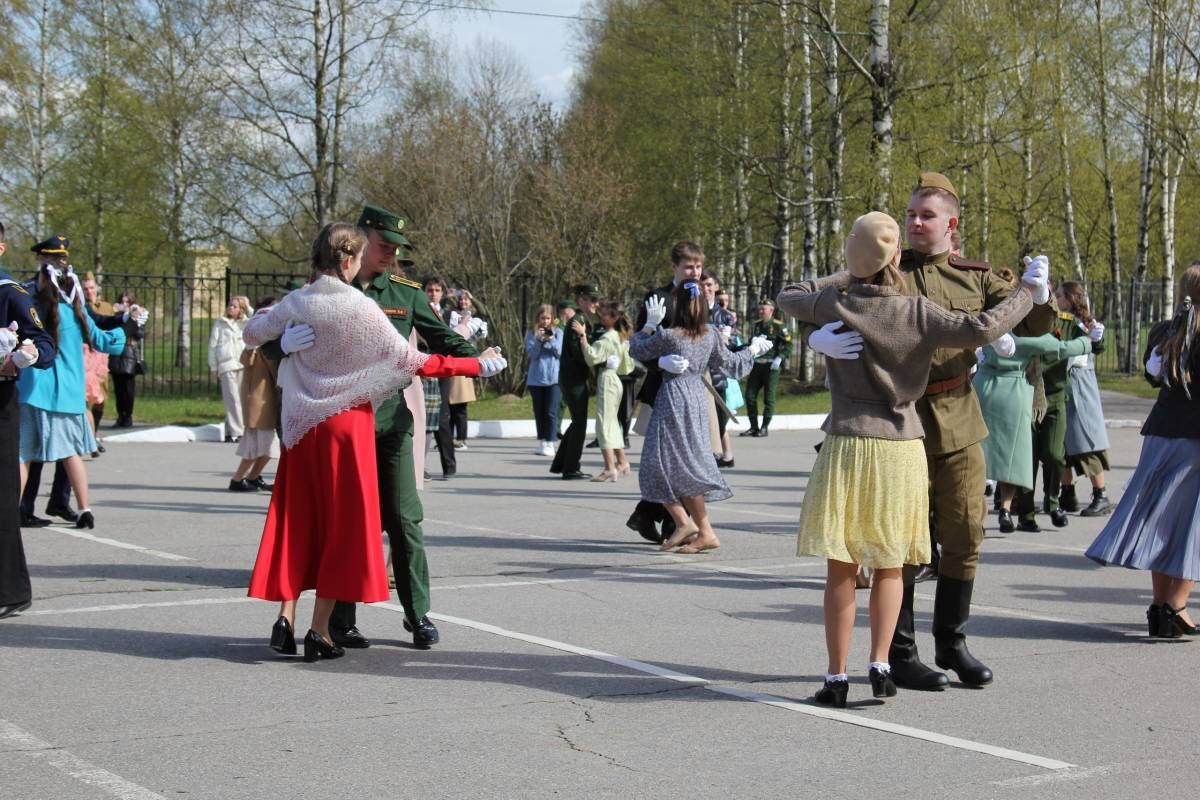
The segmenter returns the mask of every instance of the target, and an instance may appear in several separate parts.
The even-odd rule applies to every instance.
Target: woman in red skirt
[[[345,650],[332,644],[327,624],[335,601],[380,602],[389,599],[377,482],[373,406],[411,382],[414,376],[479,375],[481,359],[423,355],[398,334],[378,305],[349,283],[357,274],[367,238],[352,225],[334,222],[323,229],[312,246],[310,282],[246,324],[244,340],[252,348],[277,338],[295,323],[312,326],[316,344],[292,354],[281,363],[283,453],[249,589],[249,596],[283,603],[271,645],[284,653],[296,653],[293,629],[297,597],[306,589],[317,590],[311,626],[304,640],[305,661],[341,657]]]

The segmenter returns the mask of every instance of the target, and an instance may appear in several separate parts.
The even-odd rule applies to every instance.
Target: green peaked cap
[[[405,249],[409,249],[413,246],[402,233],[406,223],[402,216],[377,206],[365,205],[356,224],[360,228],[377,231],[384,240]]]

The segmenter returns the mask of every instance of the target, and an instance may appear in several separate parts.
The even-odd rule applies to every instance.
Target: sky
[[[564,108],[570,97],[572,79],[577,68],[573,53],[576,46],[575,21],[535,16],[531,14],[576,15],[584,12],[585,0],[490,0],[491,11],[468,11],[461,8],[478,4],[478,0],[445,0],[445,5],[457,7],[452,10],[435,10],[426,17],[423,23],[437,38],[450,44],[454,53],[467,52],[479,39],[496,41],[506,46],[526,68],[532,82],[530,88],[560,109]],[[522,12],[518,14],[502,13],[503,11]]]

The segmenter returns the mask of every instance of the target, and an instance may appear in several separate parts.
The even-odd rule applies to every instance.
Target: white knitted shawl
[[[339,413],[369,401],[375,406],[410,383],[415,373],[428,359],[399,335],[378,305],[357,289],[331,276],[322,276],[301,289],[289,293],[266,313],[251,318],[242,335],[248,347],[256,347],[280,337],[290,321],[308,323],[314,330],[315,342],[311,348],[289,355],[280,366],[278,383],[282,391],[282,429],[284,446],[290,448],[312,428]]]

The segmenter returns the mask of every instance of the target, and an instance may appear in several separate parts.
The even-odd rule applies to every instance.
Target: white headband
[[[73,305],[81,290],[79,279],[74,272],[72,265],[67,265],[64,270],[60,270],[48,263],[43,267],[48,275],[52,284],[58,292],[63,301]],[[64,292],[59,283],[58,278],[63,276],[64,274],[71,279],[71,288],[69,294]]]

